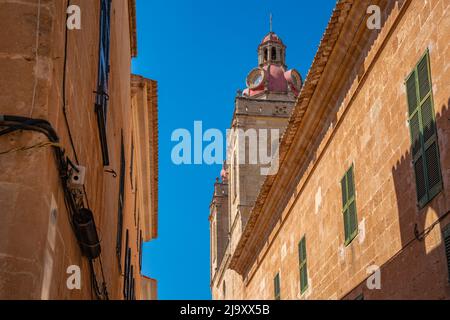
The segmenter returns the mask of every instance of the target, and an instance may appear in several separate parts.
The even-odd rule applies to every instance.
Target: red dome
[[[285,72],[284,68],[278,65],[270,65],[270,71],[268,85],[268,90],[272,92],[287,92],[287,80],[285,77]],[[267,71],[269,68],[269,66],[265,66],[264,69]]]
[[[270,41],[275,42],[282,44],[283,43],[277,34],[271,32],[265,36],[261,43],[261,45],[266,43]]]
[[[256,88],[252,89],[246,88],[243,92],[243,96],[253,96],[257,95],[266,91],[273,93],[286,93],[290,90],[296,95],[298,95],[298,91],[292,80],[292,70],[286,71],[283,66],[273,64],[267,65],[262,68],[265,73],[265,81],[261,85]],[[270,66],[270,72],[268,71]]]

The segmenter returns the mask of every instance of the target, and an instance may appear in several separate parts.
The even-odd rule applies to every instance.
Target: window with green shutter
[[[302,294],[307,290],[308,286],[308,280],[307,263],[306,242],[306,237],[303,237],[299,244],[298,248],[299,252],[299,266],[300,280],[300,284],[301,294]]]
[[[354,238],[355,238],[358,233],[358,223],[357,218],[355,197],[354,176],[353,164],[352,166],[347,172],[341,181],[342,194],[343,210],[344,223],[345,237],[345,245],[349,245]]]
[[[429,56],[428,49],[406,81],[409,122],[411,138],[411,153],[412,157],[416,183],[417,199],[419,206],[422,208],[438,194],[442,189],[442,183],[437,136],[434,111]]]
[[[281,299],[280,290],[280,276],[278,272],[274,279],[274,296],[275,300],[279,300]]]

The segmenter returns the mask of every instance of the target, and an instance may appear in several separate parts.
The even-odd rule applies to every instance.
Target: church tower
[[[228,291],[230,296],[237,297],[237,292],[242,292],[242,278],[236,273],[228,268],[229,258],[233,253],[239,241],[257,197],[261,186],[267,175],[275,174],[277,169],[277,155],[279,142],[286,127],[296,99],[302,87],[302,79],[299,73],[294,69],[288,70],[286,63],[286,47],[278,35],[271,31],[263,38],[257,49],[258,57],[258,66],[248,73],[245,90],[239,91],[235,99],[235,106],[230,133],[228,137],[227,154],[227,160],[222,173],[222,181],[216,181],[213,200],[210,208],[211,244],[211,285],[214,299],[226,299]],[[227,206],[222,205],[226,198]],[[227,227],[227,232],[222,231]],[[226,208],[227,212],[222,211]]]
[[[258,48],[258,59],[259,65],[248,74],[246,81],[247,87],[242,94],[237,96],[235,100],[235,109],[233,117],[228,149],[229,177],[229,198],[230,220],[231,251],[235,248],[245,227],[248,217],[258,195],[260,188],[266,176],[261,169],[269,166],[262,163],[260,148],[264,138],[264,131],[267,136],[267,140],[270,145],[271,135],[278,130],[278,142],[284,132],[296,98],[301,88],[302,82],[300,74],[295,70],[288,70],[285,61],[286,47],[277,34],[270,32],[263,39]],[[252,156],[257,158],[256,163],[251,160]]]

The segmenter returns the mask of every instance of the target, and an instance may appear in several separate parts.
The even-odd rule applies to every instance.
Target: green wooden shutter
[[[409,116],[409,122],[411,138],[411,151],[413,162],[416,184],[417,200],[420,207],[424,206],[436,195],[442,190],[442,183],[437,136],[433,103],[431,76],[430,71],[429,54],[427,50],[406,81],[407,97]]]
[[[123,132],[121,132],[121,145],[120,168],[119,188],[118,203],[118,215],[116,235],[116,252],[119,262],[120,269],[122,268],[121,261],[122,248],[123,226],[124,213],[125,187],[125,165],[126,167],[125,160],[125,149],[123,136]]]
[[[406,83],[407,89],[407,95],[409,107],[409,114],[412,115],[416,109],[417,107],[417,92],[415,74],[409,78]]]
[[[280,290],[281,292],[280,285],[280,276],[278,272],[274,279],[274,296],[275,300],[280,300],[281,298]]]
[[[428,53],[426,53],[419,63],[417,67],[417,71],[419,86],[419,91],[420,101],[421,101],[430,93],[431,89],[431,83],[429,75]]]
[[[307,264],[306,243],[306,239],[307,238],[303,237],[299,244],[299,263],[300,279],[300,283],[301,293],[303,294],[306,290],[308,287],[308,279]]]
[[[349,237],[350,237],[349,218],[348,211],[346,207],[348,201],[347,192],[347,177],[346,174],[342,180],[341,179],[342,197],[343,204],[344,228],[346,242]]]
[[[354,178],[353,165],[347,172],[344,176],[341,181],[342,194],[343,206],[344,228],[345,234],[345,244],[348,245],[356,236],[358,232],[358,224],[356,208],[355,193]]]

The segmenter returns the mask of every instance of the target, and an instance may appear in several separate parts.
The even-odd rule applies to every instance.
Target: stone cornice
[[[226,270],[228,269],[228,266],[230,261],[231,255],[229,252],[230,242],[228,242],[228,243],[225,250],[224,256],[221,262],[217,268],[216,269],[210,283],[211,287],[215,286],[214,285],[214,284],[218,285],[222,280]]]
[[[149,153],[145,156],[148,168],[149,168],[148,177],[150,188],[148,193],[150,198],[150,210],[147,210],[151,216],[151,234],[146,235],[146,241],[157,238],[158,232],[158,164],[159,158],[158,135],[158,105],[157,82],[137,75],[131,75],[131,85],[132,95],[136,93],[136,88],[140,88],[145,89],[146,102],[146,106],[148,109],[145,113],[148,117],[146,122],[149,126],[144,131],[149,133],[146,137],[149,149]],[[143,111],[141,115],[145,115]]]

